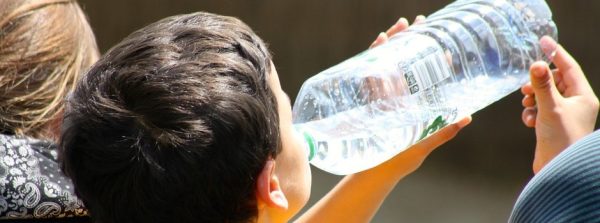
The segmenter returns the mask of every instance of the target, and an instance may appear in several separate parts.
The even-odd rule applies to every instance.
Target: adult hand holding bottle
[[[522,87],[521,91],[524,95],[522,103],[524,107],[522,117],[524,124],[528,127],[535,128],[536,134],[536,147],[533,168],[534,173],[538,172],[552,159],[574,142],[593,131],[599,108],[599,102],[577,61],[561,46],[549,37],[543,37],[540,41],[543,50],[557,68],[552,71],[546,62],[537,62],[532,65],[530,71],[531,82]]]

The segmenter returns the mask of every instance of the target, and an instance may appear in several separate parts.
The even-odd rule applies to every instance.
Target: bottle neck
[[[294,129],[298,135],[299,138],[302,139],[303,145],[306,151],[308,156],[308,160],[310,161],[313,159],[316,152],[316,149],[314,137],[309,133],[297,127],[294,128]]]

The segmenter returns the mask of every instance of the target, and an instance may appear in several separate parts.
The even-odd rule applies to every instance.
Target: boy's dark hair
[[[62,168],[72,179],[78,194],[98,222],[246,222],[255,219],[257,214],[255,193],[256,179],[268,158],[276,156],[280,149],[279,122],[275,97],[267,82],[267,76],[271,69],[271,57],[262,40],[245,24],[234,18],[205,13],[196,13],[166,18],[135,32],[113,48],[84,76],[68,100],[61,141]]]

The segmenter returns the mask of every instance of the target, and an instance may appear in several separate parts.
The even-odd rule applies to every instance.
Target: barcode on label
[[[405,79],[411,94],[419,93],[419,91],[427,89],[444,80],[452,75],[452,71],[448,64],[447,59],[443,51],[435,48],[429,48],[415,58],[420,58],[413,61],[402,63],[400,67],[404,74]]]

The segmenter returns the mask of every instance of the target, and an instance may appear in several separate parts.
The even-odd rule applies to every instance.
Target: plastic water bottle
[[[546,60],[539,44],[539,39],[546,35],[556,39],[557,31],[548,5],[542,0],[458,0],[429,16],[424,23],[416,25],[390,38],[388,42],[378,47],[366,51],[312,77],[304,83],[293,106],[293,118],[296,129],[305,139],[310,156],[310,161],[313,165],[330,173],[342,175],[358,172],[375,166],[387,160],[446,125],[475,112],[513,92],[528,81],[529,66],[536,60]]]

